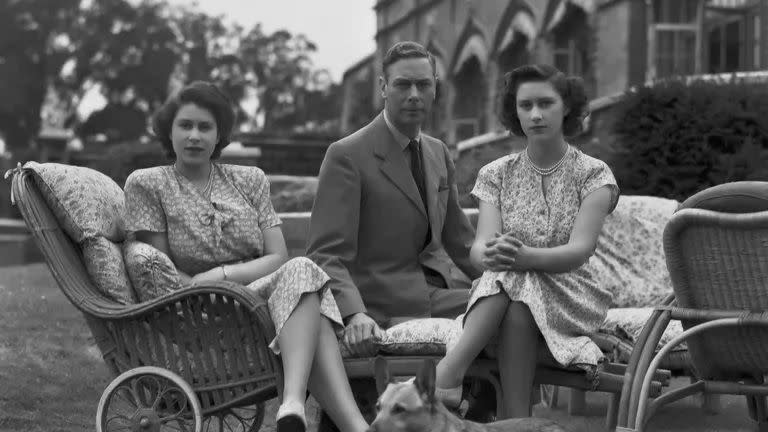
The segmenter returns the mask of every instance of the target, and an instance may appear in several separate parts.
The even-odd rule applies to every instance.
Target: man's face
[[[406,58],[389,65],[386,76],[380,78],[382,96],[385,100],[385,109],[390,120],[403,133],[416,131],[423,123],[429,114],[436,96],[436,79],[432,66],[427,58]]]

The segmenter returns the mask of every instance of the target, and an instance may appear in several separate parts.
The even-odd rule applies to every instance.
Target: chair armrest
[[[198,298],[202,299],[214,295],[224,297],[239,303],[252,313],[263,331],[267,332],[266,336],[270,340],[275,337],[275,328],[270,316],[267,303],[242,285],[236,283],[224,281],[207,282],[192,286],[186,286],[181,289],[144,302],[125,306],[117,310],[101,311],[91,311],[90,313],[98,318],[106,320],[117,320],[134,319],[151,314],[157,311],[163,310],[178,302],[193,298]]]

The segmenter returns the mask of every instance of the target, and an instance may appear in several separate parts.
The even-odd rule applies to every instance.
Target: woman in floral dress
[[[270,346],[276,354],[281,354],[284,372],[283,399],[277,413],[277,432],[305,431],[307,425],[304,408],[307,386],[342,431],[359,432],[368,428],[358,409],[350,389],[339,351],[335,331],[342,327],[340,313],[330,291],[325,288],[328,276],[306,257],[287,260],[287,250],[278,218],[271,204],[268,178],[259,168],[216,163],[216,159],[228,142],[235,118],[229,99],[211,83],[195,82],[185,88],[158,111],[153,120],[153,130],[165,149],[175,160],[172,165],[137,170],[126,180],[127,229],[140,241],[154,246],[172,259],[184,282],[196,282],[227,280],[244,284],[266,300],[278,335]]]
[[[513,134],[526,137],[527,146],[524,151],[497,159],[481,169],[472,193],[479,201],[479,216],[476,238],[471,251],[471,261],[484,269],[483,276],[474,282],[461,336],[437,367],[437,396],[450,406],[460,403],[462,378],[473,359],[496,337],[499,343],[497,352],[505,409],[501,417],[529,417],[534,374],[540,349],[545,347],[557,363],[564,367],[580,367],[593,378],[604,356],[589,337],[602,323],[611,304],[611,294],[599,286],[589,263],[606,216],[616,207],[619,193],[614,177],[604,162],[586,155],[568,144],[565,138],[579,131],[588,105],[581,79],[567,76],[549,65],[531,65],[518,68],[507,74],[500,100],[500,120]]]

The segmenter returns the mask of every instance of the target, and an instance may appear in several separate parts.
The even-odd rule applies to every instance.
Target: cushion
[[[43,163],[29,162],[23,166],[35,173],[34,179],[46,202],[53,212],[65,232],[78,244],[87,239],[101,236],[114,242],[122,242],[124,238],[124,225],[123,220],[125,209],[124,194],[121,188],[107,176],[90,168],[72,166],[54,163]]]
[[[590,265],[601,287],[609,291],[613,297],[613,307],[651,307],[661,304],[666,297],[672,293],[671,279],[667,268],[663,246],[663,230],[679,205],[679,201],[649,196],[621,195],[614,211],[607,216],[597,243],[596,251],[590,261]]]
[[[86,269],[97,289],[107,297],[121,304],[132,304],[136,301],[124,263],[121,247],[106,238],[100,236],[87,239],[82,244],[82,251]]]
[[[601,332],[611,334],[632,344],[638,339],[645,324],[650,317],[654,309],[652,308],[615,308],[609,310],[606,318],[600,329]],[[683,332],[682,324],[677,320],[671,320],[662,336],[656,349],[657,350]],[[672,350],[674,351],[684,351],[688,349],[684,342]]]
[[[374,344],[378,349],[378,353],[384,354],[410,356],[415,355],[445,355],[447,346],[449,342],[457,340],[461,330],[461,321],[442,318],[421,318],[403,322],[386,329],[381,339]],[[340,346],[343,357],[347,358],[352,356],[343,344]]]
[[[141,302],[153,299],[182,288],[182,284],[176,267],[165,253],[145,243],[133,240],[127,240],[123,246],[123,254],[128,275],[133,286],[137,298]]]
[[[768,211],[768,182],[754,181],[741,181],[717,185],[698,192],[687,199],[680,205],[679,209],[690,208],[704,209],[721,212],[732,213],[747,213],[764,211]]]

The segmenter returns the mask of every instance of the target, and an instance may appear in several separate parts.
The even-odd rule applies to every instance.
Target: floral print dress
[[[125,183],[126,211],[126,226],[128,232],[145,231],[167,233],[171,259],[179,270],[192,276],[218,266],[252,260],[264,254],[264,231],[281,223],[271,203],[269,180],[260,168],[214,163],[210,197],[205,196],[194,185],[171,166],[163,166],[139,170],[131,174]],[[338,326],[343,327],[339,310],[331,292],[325,288],[329,277],[308,258],[294,258],[272,273],[249,284],[248,288],[266,300],[277,334],[297,305],[301,296],[308,292],[321,292],[321,313]],[[275,337],[270,346],[278,355],[280,350]]]
[[[498,207],[501,211],[503,232],[510,232],[529,247],[549,248],[566,244],[569,240],[576,216],[585,197],[601,187],[608,186],[612,192],[611,212],[619,199],[618,187],[611,171],[605,163],[569,146],[563,165],[552,175],[545,194],[543,187],[543,177],[533,170],[524,153],[512,154],[496,160],[481,168],[472,193],[478,199]],[[563,366],[575,366],[587,370],[594,379],[597,367],[605,357],[588,336],[597,331],[605,318],[612,301],[611,294],[600,286],[591,265],[591,260],[570,272],[550,273],[535,271],[516,272],[508,271],[501,272],[485,271],[481,277],[474,281],[467,310],[471,313],[472,306],[481,298],[497,294],[503,290],[514,301],[521,301],[528,306],[554,359]]]

